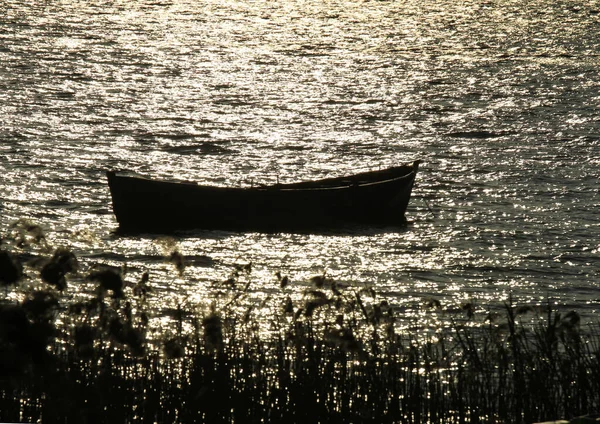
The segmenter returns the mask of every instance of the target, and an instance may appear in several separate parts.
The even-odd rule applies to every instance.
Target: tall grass
[[[85,301],[75,302],[66,295],[68,288],[64,283],[76,265],[76,258],[65,248],[51,254],[35,288],[17,301],[8,296],[21,285],[24,267],[14,245],[6,242],[0,252],[0,280],[6,296],[0,307],[0,422],[115,422],[246,423],[250,422],[327,423],[524,423],[575,416],[600,410],[600,333],[598,327],[581,325],[576,312],[560,313],[550,305],[533,321],[531,311],[507,301],[502,318],[492,321],[472,315],[423,338],[418,327],[401,333],[396,328],[397,312],[370,289],[368,293],[341,288],[322,275],[313,279],[303,298],[276,306],[267,332],[263,318],[240,303],[247,287],[240,281],[251,267],[236,269],[227,283],[233,300],[220,309],[209,301],[205,310],[178,311],[173,333],[161,339],[148,339],[148,312],[144,305],[151,286],[145,273],[133,288],[125,290],[119,269],[95,266],[86,273],[86,280],[96,283],[96,291]],[[282,291],[288,283],[280,275]],[[468,325],[478,319],[480,325]]]

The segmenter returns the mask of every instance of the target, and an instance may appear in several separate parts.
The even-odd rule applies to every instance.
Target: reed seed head
[[[124,284],[120,270],[110,267],[100,267],[102,268],[90,272],[87,277],[87,280],[99,283],[100,288],[105,291],[110,291],[113,293],[113,297],[120,298],[124,296],[123,290]]]

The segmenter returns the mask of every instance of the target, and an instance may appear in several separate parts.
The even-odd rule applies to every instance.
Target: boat
[[[166,232],[197,229],[272,232],[295,231],[305,232],[342,229],[354,226],[383,227],[400,227],[406,224],[405,212],[407,208],[418,169],[419,161],[413,163],[347,176],[284,184],[248,187],[227,187],[203,185],[193,182],[157,180],[132,174],[125,171],[108,171],[107,175],[112,201],[113,210],[121,232]]]

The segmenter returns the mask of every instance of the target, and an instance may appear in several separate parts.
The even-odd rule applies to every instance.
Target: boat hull
[[[120,229],[125,231],[162,232],[193,229],[216,229],[240,231],[305,231],[335,229],[358,225],[375,226],[400,226],[406,223],[405,213],[411,194],[418,166],[417,162],[410,165],[402,166],[345,177],[253,188],[233,188],[206,186],[185,182],[158,181],[111,171],[107,173],[114,211]]]

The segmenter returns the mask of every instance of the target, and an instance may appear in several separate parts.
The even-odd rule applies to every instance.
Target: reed
[[[234,269],[225,286],[232,291],[232,301],[220,309],[213,303],[193,311],[178,310],[174,334],[163,339],[148,339],[148,322],[145,298],[151,294],[148,274],[144,274],[132,290],[123,290],[123,276],[114,268],[92,267],[84,279],[97,283],[97,290],[88,300],[78,303],[67,297],[69,272],[75,268],[76,257],[64,247],[49,258],[55,271],[40,274],[38,287],[18,302],[7,297],[0,306],[0,422],[118,422],[245,423],[249,422],[324,423],[525,423],[574,416],[600,410],[600,333],[597,325],[582,325],[576,312],[560,313],[548,302],[541,316],[532,319],[532,312],[508,301],[502,318],[491,322],[473,313],[423,338],[417,326],[406,333],[397,331],[398,313],[373,290],[359,291],[341,287],[324,275],[315,278],[302,299],[286,298],[284,304],[270,309],[282,311],[270,319],[269,331],[264,330],[264,318],[240,306],[249,284],[241,280],[253,272],[250,266]],[[17,289],[24,264],[4,245],[0,273],[7,291]],[[280,289],[285,291],[290,279],[279,275]],[[477,319],[481,325],[466,325]]]

